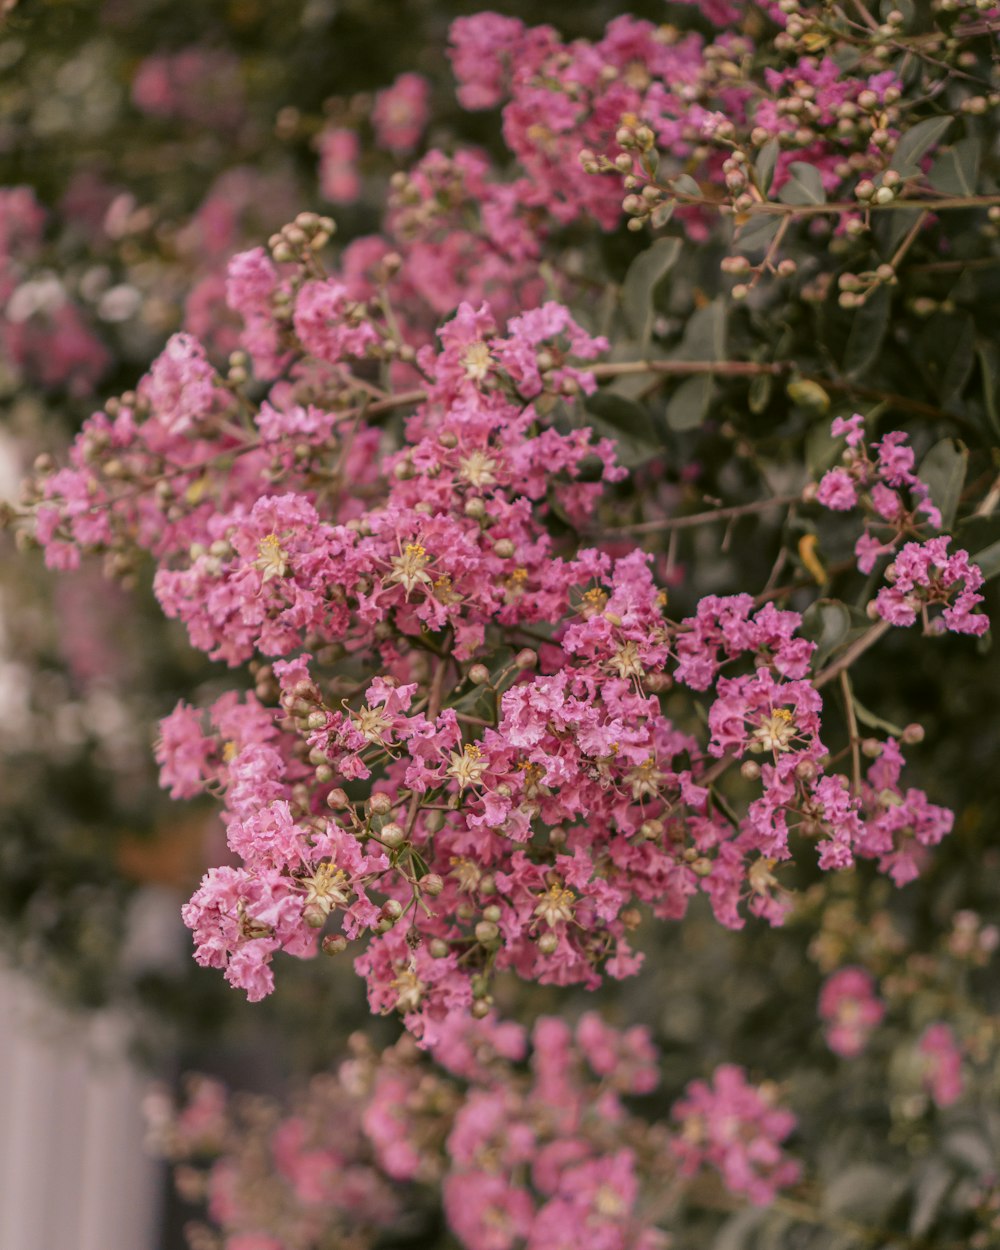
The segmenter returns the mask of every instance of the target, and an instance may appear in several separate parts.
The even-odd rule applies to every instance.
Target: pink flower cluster
[[[165,612],[184,621],[193,644],[217,660],[257,664],[258,695],[216,701],[208,725],[185,705],[164,721],[158,752],[164,784],[178,797],[221,792],[233,865],[211,870],[185,910],[200,960],[258,999],[272,990],[274,953],[312,956],[327,925],[326,949],[356,940],[373,1010],[398,1013],[430,1045],[454,1015],[489,1010],[491,976],[504,968],[541,983],[593,985],[636,972],[640,959],[628,940],[645,906],[662,919],[680,919],[694,893],[706,893],[721,924],[741,927],[746,911],[780,924],[791,901],[778,876],[797,832],[817,841],[821,868],[842,868],[868,856],[900,883],[916,874],[920,847],[934,845],[950,828],[951,815],[899,783],[903,757],[891,738],[856,785],[827,767],[820,698],[809,671],[814,645],[799,635],[800,615],[741,595],[703,598],[692,618],[674,622],[642,551],[617,556],[557,539],[551,524],[588,525],[606,484],[622,478],[610,445],[580,426],[555,429],[544,414],[595,389],[584,366],[605,348],[555,302],[516,315],[501,334],[489,308],[462,304],[431,344],[412,352],[426,388],[411,398],[394,451],[365,419],[352,370],[394,339],[387,320],[359,309],[340,278],[286,278],[283,312],[268,293],[279,280],[261,252],[235,258],[229,286],[247,313],[246,348],[273,357],[284,344],[284,372],[244,425],[247,403],[216,374],[196,340],[175,335],[135,394],[89,421],[66,468],[48,478],[36,528],[51,563],[72,563],[83,545],[122,559],[137,540],[158,558],[155,591]],[[666,716],[659,694],[675,685],[707,700],[704,744]],[[713,800],[712,780],[736,761],[760,791],[740,815]]]
[[[962,1050],[951,1027],[944,1022],[937,1022],[927,1027],[920,1039],[917,1048],[922,1065],[924,1084],[937,1107],[944,1109],[959,1101],[964,1091],[964,1082],[962,1070]]]
[[[718,1171],[730,1193],[746,1195],[755,1204],[768,1205],[780,1190],[799,1180],[800,1165],[783,1150],[782,1144],[795,1128],[795,1117],[775,1104],[775,1091],[769,1087],[755,1087],[748,1083],[742,1069],[727,1063],[716,1069],[711,1082],[695,1081],[689,1085],[684,1098],[673,1106],[673,1117],[680,1122],[680,1132],[672,1141],[673,1150],[680,1162],[682,1174],[691,1175],[707,1163]]]
[[[47,215],[29,187],[0,188],[0,355],[18,374],[48,390],[67,386],[75,394],[88,394],[109,365],[109,355],[93,333],[70,292],[52,272],[39,266]]]
[[[354,1053],[334,1075],[317,1078],[286,1119],[260,1110],[242,1123],[215,1082],[198,1080],[187,1106],[177,1114],[159,1099],[149,1109],[158,1150],[177,1164],[176,1179],[190,1199],[203,1198],[229,1249],[280,1227],[287,1231],[277,1245],[318,1245],[326,1227],[350,1228],[363,1244],[393,1228],[402,1210],[396,1196],[401,1185],[410,1185],[411,1205],[422,1187],[440,1187],[447,1224],[465,1250],[571,1250],[653,1250],[663,1244],[656,1199],[676,1171],[692,1177],[705,1162],[721,1170],[731,1190],[762,1203],[799,1178],[799,1167],[780,1146],[794,1128],[794,1116],[775,1107],[771,1090],[751,1086],[736,1066],[720,1068],[713,1087],[694,1081],[672,1112],[680,1134],[645,1120],[633,1109],[659,1084],[658,1057],[644,1029],[613,1030],[595,1013],[586,1013],[573,1029],[559,1018],[540,1017],[529,1036],[518,1026],[487,1019],[450,1028],[437,1045],[433,1069],[406,1038],[380,1055],[355,1038]],[[215,1157],[204,1177],[190,1164]]]
[[[911,541],[899,546],[905,536],[921,534],[922,518],[939,530],[942,515],[931,499],[928,487],[915,473],[915,456],[904,431],[891,431],[867,450],[864,441],[864,418],[858,413],[848,419],[837,418],[832,425],[832,436],[847,439],[842,465],[828,470],[819,482],[816,499],[826,507],[838,511],[850,511],[861,505],[866,513],[865,531],[854,546],[860,571],[870,573],[880,557],[895,555],[884,575],[890,584],[881,588],[872,606],[874,614],[896,626],[912,626],[920,615],[928,632],[949,631],[980,636],[989,628],[989,619],[974,610],[984,599],[978,592],[985,578],[964,550],[948,554],[949,538],[945,535],[922,542]],[[943,609],[938,617],[928,618],[928,608],[937,606]],[[872,528],[884,530],[885,538],[876,537]]]
[[[772,190],[779,190],[796,160],[814,166],[830,191],[856,179],[858,171],[880,169],[884,159],[877,146],[861,142],[853,127],[843,128],[844,109],[884,110],[901,97],[901,82],[892,71],[852,77],[834,57],[800,56],[784,68],[766,68],[762,82],[749,84],[728,68],[754,51],[742,29],[743,10],[722,0],[708,7],[707,17],[724,29],[708,44],[700,36],[623,15],[611,20],[601,40],[564,43],[551,27],[526,27],[519,20],[488,12],[456,20],[451,27],[451,54],[461,104],[470,110],[503,106],[504,137],[527,175],[523,192],[565,222],[591,215],[609,230],[621,219],[622,195],[620,180],[588,177],[599,168],[626,174],[626,190],[635,189],[628,178],[656,181],[641,161],[617,163],[623,153],[655,147],[665,162],[656,176],[662,186],[684,172],[688,186],[715,182],[736,193],[747,185],[743,173],[733,183],[725,158],[734,147],[757,148],[774,138],[782,140]],[[700,216],[682,212],[697,235],[705,234]],[[786,16],[773,4],[765,6],[783,26]],[[636,145],[628,136],[649,131]],[[595,166],[594,153],[600,153],[607,164]]]
[[[886,1010],[884,1002],[877,996],[873,979],[862,967],[841,968],[824,982],[819,1001],[819,1015],[824,1024],[824,1033],[827,1044],[833,1052],[845,1058],[854,1058],[864,1051],[873,1032],[883,1020]]]

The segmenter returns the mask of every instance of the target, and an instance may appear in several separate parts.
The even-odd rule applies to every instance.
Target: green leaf
[[[711,399],[713,387],[711,375],[702,374],[688,378],[675,389],[666,406],[665,415],[668,426],[675,431],[682,432],[697,428],[705,418]]]
[[[945,438],[934,445],[924,458],[918,470],[918,476],[929,488],[932,501],[942,513],[942,530],[949,530],[953,525],[966,475],[969,453],[965,445],[958,440]]]
[[[872,712],[860,702],[852,690],[852,701],[857,719],[863,724],[872,729],[878,729],[898,738],[903,732],[902,728]]]
[[[939,1158],[932,1158],[923,1169],[914,1187],[914,1199],[910,1219],[909,1231],[913,1237],[923,1237],[930,1229],[950,1190],[957,1179],[953,1171]]]
[[[811,426],[807,432],[804,449],[806,466],[812,478],[817,479],[839,460],[844,446],[842,438],[834,438],[830,431],[830,426],[824,421]]]
[[[892,1169],[874,1164],[857,1164],[849,1167],[831,1181],[822,1197],[821,1207],[823,1214],[833,1216],[847,1216],[856,1224],[881,1224],[906,1187],[905,1179]]]
[[[756,1234],[769,1213],[761,1208],[747,1208],[729,1217],[716,1234],[711,1244],[711,1250],[752,1250],[757,1244]]]
[[[810,379],[794,378],[786,385],[786,392],[789,398],[798,406],[818,415],[825,415],[829,410],[831,402],[829,394],[820,384]]]
[[[887,259],[894,255],[899,245],[924,210],[918,209],[900,209],[888,212],[881,212],[876,215],[872,225],[872,233],[877,243],[879,254]]]
[[[773,379],[771,375],[761,374],[754,377],[751,382],[748,395],[748,407],[753,415],[759,415],[765,411],[769,405],[773,390]]]
[[[792,162],[789,168],[790,177],[778,193],[778,199],[784,203],[792,205],[821,204],[826,203],[826,195],[819,169],[804,162]]]
[[[846,641],[852,624],[850,612],[844,604],[836,600],[818,600],[809,607],[803,615],[803,624],[801,630],[802,635],[817,644],[812,660],[813,669],[820,669],[833,652]]]
[[[665,238],[658,240],[633,260],[626,274],[622,288],[622,305],[626,320],[632,332],[643,347],[647,346],[651,333],[654,314],[654,300],[657,289],[677,260],[682,246],[681,239]]]
[[[760,150],[753,166],[754,174],[758,187],[766,197],[770,189],[780,149],[779,140],[775,137],[766,142]]]
[[[947,1155],[973,1172],[981,1174],[989,1172],[995,1165],[996,1161],[994,1151],[984,1135],[977,1128],[969,1127],[957,1129],[948,1134],[943,1145]]]
[[[695,179],[687,174],[680,174],[672,179],[670,183],[671,188],[678,194],[688,197],[704,198],[701,188]]]
[[[919,162],[924,155],[941,140],[954,119],[949,115],[925,119],[906,130],[898,142],[889,168],[898,172],[904,176],[920,172]]]
[[[777,233],[781,220],[779,214],[759,214],[751,216],[739,229],[733,243],[743,252],[763,251],[771,242]]]
[[[650,218],[650,223],[654,229],[662,229],[667,225],[672,217],[676,204],[676,200],[671,199],[662,202],[655,207],[652,212]]]
[[[721,296],[696,310],[686,324],[680,347],[673,354],[673,359],[699,361],[703,360],[718,361],[725,359],[726,345],[726,323],[727,309],[725,301]]]
[[[1000,539],[971,556],[972,561],[981,569],[985,580],[990,580],[1000,574]]]
[[[993,344],[980,340],[976,345],[976,352],[979,362],[981,374],[983,399],[987,418],[996,437],[1000,439],[1000,405],[998,405],[998,374],[1000,374],[1000,359]]]
[[[854,314],[844,356],[844,370],[851,379],[860,377],[875,361],[880,351],[889,323],[892,299],[889,289],[883,285],[878,288]]]
[[[973,135],[960,141],[951,147],[943,149],[935,161],[928,175],[929,182],[935,189],[948,195],[965,196],[975,195],[977,186],[981,147],[979,139]]]
[[[650,459],[657,451],[662,449],[663,440],[647,407],[636,401],[608,390],[600,390],[586,399],[585,408],[595,419],[592,423],[597,433],[610,437],[616,441],[620,461],[628,467],[633,467]]]
[[[919,337],[919,360],[939,402],[946,405],[957,399],[964,387],[975,363],[975,327],[972,317],[966,313],[936,313],[929,319]]]

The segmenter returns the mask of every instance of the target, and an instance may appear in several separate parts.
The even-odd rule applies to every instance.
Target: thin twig
[[[719,520],[731,520],[739,517],[790,505],[801,499],[801,493],[796,493],[755,501],[745,504],[720,508],[709,511],[655,521],[644,522],[610,528],[605,533],[648,533],[689,528]]]
[[[880,621],[848,647],[838,659],[822,670],[812,680],[813,687],[819,689],[852,665],[856,659],[876,643],[892,627],[889,621]]]
[[[844,700],[848,726],[852,762],[853,794],[860,795],[861,779],[860,741],[851,684],[849,674],[845,667],[839,674],[841,688]]]

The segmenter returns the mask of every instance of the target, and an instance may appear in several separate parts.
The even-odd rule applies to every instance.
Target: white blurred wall
[[[48,1000],[25,976],[0,963],[0,1250],[158,1250],[162,1168],[145,1153],[141,1105],[149,1080],[129,1059],[126,1019],[113,1010],[83,1015],[72,1013]],[[141,890],[129,929],[147,957],[166,940],[173,947],[177,905],[171,891]]]

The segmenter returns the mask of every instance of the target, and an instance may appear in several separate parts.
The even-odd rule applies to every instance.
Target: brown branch
[[[873,646],[892,627],[889,621],[880,621],[862,635],[844,651],[840,657],[818,673],[811,681],[814,688],[819,689],[852,665],[856,659]]]
[[[841,689],[844,700],[848,726],[852,766],[853,792],[856,796],[861,792],[861,780],[860,740],[851,684],[847,668],[841,670],[839,676]]]
[[[611,527],[603,532],[612,533],[651,533],[661,531],[689,528],[719,520],[728,520],[789,505],[801,501],[801,493],[795,493],[756,501],[741,505],[734,505],[699,513],[685,515],[661,520]]]

